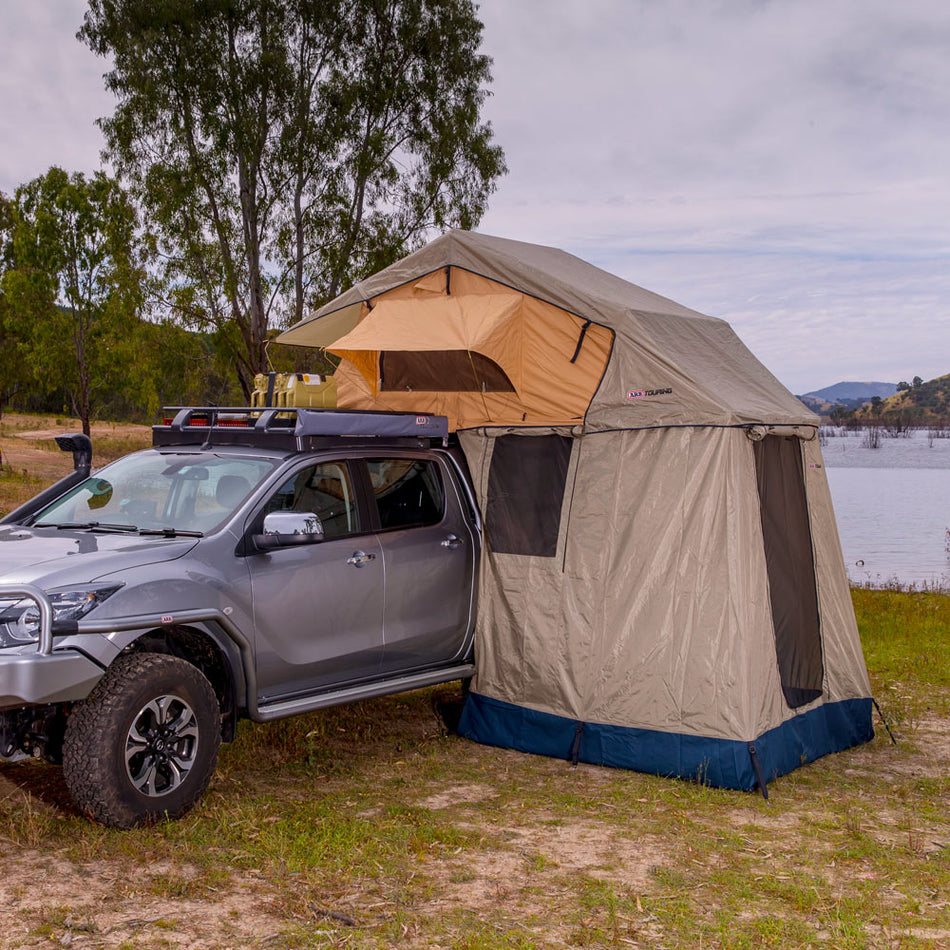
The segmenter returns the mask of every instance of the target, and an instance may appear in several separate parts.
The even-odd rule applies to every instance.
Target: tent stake
[[[749,743],[748,749],[751,761],[758,785],[764,799],[767,803],[769,799],[767,786],[754,743]]]
[[[569,757],[573,767],[576,768],[578,764],[582,737],[584,726],[583,722],[578,721],[575,725],[575,732],[569,755]]]

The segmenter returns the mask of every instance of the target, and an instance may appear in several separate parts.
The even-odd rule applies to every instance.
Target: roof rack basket
[[[315,446],[314,441],[331,438],[440,439],[445,446],[448,441],[448,419],[444,416],[396,412],[286,407],[275,408],[233,407],[166,407],[163,424],[153,426],[153,445],[213,445],[236,444],[292,448],[302,451]]]

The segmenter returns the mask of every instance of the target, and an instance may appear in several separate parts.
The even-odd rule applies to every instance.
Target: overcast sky
[[[844,379],[892,381],[950,373],[950,4],[942,0],[598,0],[483,0],[484,50],[494,58],[494,84],[486,110],[510,166],[479,230],[563,248],[632,281],[701,311],[728,319],[749,346],[789,388],[800,394]],[[57,163],[69,170],[95,170],[102,141],[94,119],[113,110],[100,78],[106,66],[74,38],[85,8],[83,0],[0,0],[0,190],[7,193]]]

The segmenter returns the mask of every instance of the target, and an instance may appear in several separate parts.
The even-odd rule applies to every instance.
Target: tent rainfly
[[[459,729],[472,739],[520,750],[698,780],[721,787],[765,790],[769,781],[811,760],[872,739],[870,692],[818,440],[817,419],[762,366],[725,323],[653,294],[558,250],[456,230],[357,285],[277,338],[283,343],[323,347],[343,358],[336,374],[340,407],[405,410],[448,415],[468,462],[485,526],[476,632],[476,674]]]

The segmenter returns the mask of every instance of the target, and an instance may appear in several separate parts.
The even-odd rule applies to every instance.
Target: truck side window
[[[382,529],[387,529],[434,525],[443,520],[444,504],[441,480],[435,463],[421,459],[394,458],[390,459],[367,459],[367,466]]]
[[[360,530],[356,501],[346,464],[342,462],[325,462],[305,468],[288,479],[267,502],[263,514],[278,511],[312,512],[317,515],[323,526],[325,538],[330,539],[356,533]]]

